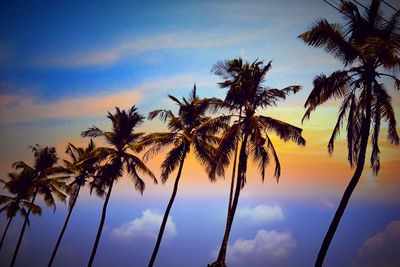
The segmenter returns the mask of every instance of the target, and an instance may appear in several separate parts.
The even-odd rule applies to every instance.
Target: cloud
[[[237,215],[240,218],[245,219],[247,223],[248,222],[252,224],[260,224],[271,221],[283,219],[284,215],[282,210],[280,206],[276,205],[272,206],[263,205],[259,205],[252,208],[243,208],[238,210]]]
[[[116,105],[122,108],[127,108],[139,102],[141,98],[141,94],[136,91],[132,90],[126,92],[117,94],[100,96],[94,96],[63,100],[53,103],[37,103],[33,97],[27,96],[0,95],[0,121],[3,123],[14,123],[38,120],[74,118],[97,115],[104,115],[108,111],[112,111]]]
[[[158,213],[148,209],[142,212],[142,216],[120,226],[115,228],[111,231],[111,236],[117,240],[126,241],[131,241],[136,238],[142,237],[156,239],[162,220],[163,214]],[[177,235],[176,227],[171,216],[169,216],[167,222],[164,233],[164,238],[171,238]]]
[[[227,255],[229,261],[234,262],[239,265],[244,264],[250,266],[262,263],[265,267],[269,263],[278,263],[284,260],[289,254],[291,250],[297,246],[297,245],[290,232],[286,231],[280,232],[274,230],[268,231],[263,229],[258,231],[254,239],[245,240],[241,239],[236,240],[233,245],[229,245]]]
[[[400,266],[400,220],[396,220],[389,223],[384,231],[376,234],[366,240],[358,251],[358,259],[354,262],[353,267],[373,267],[377,266],[386,267],[393,267]]]
[[[192,88],[194,82],[197,82],[198,87],[216,86],[213,79],[204,78],[204,75],[193,73],[187,73],[164,78],[153,78],[153,81],[146,81],[134,87],[128,88],[121,88],[119,93],[107,94],[100,94],[73,99],[66,99],[50,103],[38,103],[34,97],[22,94],[18,95],[8,94],[0,95],[0,123],[15,123],[39,120],[80,118],[85,117],[101,115],[105,115],[107,111],[113,111],[115,106],[122,108],[130,108],[133,104],[137,105],[142,101],[149,101],[152,94],[161,92],[171,89],[184,88],[188,89]]]
[[[335,208],[336,207],[334,203],[330,200],[326,198],[323,198],[319,200],[318,203],[321,207],[327,209],[331,210]]]
[[[152,51],[164,49],[202,48],[222,47],[247,41],[257,39],[265,35],[268,31],[264,29],[241,32],[235,31],[229,32],[223,32],[216,30],[208,32],[203,32],[187,31],[164,33],[152,36],[139,38],[132,40],[126,40],[103,49],[95,50],[91,49],[87,51],[77,51],[69,54],[47,55],[40,55],[32,60],[32,65],[45,66],[50,66],[65,67],[69,68],[101,65],[111,65],[128,56],[133,56]]]

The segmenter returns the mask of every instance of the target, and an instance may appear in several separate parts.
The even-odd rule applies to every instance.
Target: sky
[[[301,124],[304,103],[312,87],[312,78],[321,73],[329,74],[342,67],[341,63],[323,51],[306,46],[296,37],[308,29],[316,19],[325,18],[333,22],[341,22],[341,16],[322,0],[296,1],[264,1],[70,1],[1,1],[0,6],[0,128],[0,174],[3,179],[12,169],[11,164],[17,160],[32,161],[28,146],[35,144],[55,146],[61,159],[68,142],[83,146],[89,141],[80,137],[82,131],[93,125],[107,130],[111,126],[105,115],[117,106],[126,109],[135,104],[142,115],[159,108],[177,109],[166,96],[170,94],[179,98],[187,96],[195,83],[200,97],[224,97],[225,91],[218,88],[219,77],[210,71],[216,62],[239,57],[251,62],[258,58],[266,63],[272,60],[272,68],[266,76],[265,86],[281,88],[291,85],[302,85],[302,90],[274,108],[258,112],[285,121],[302,128],[307,144],[304,148],[272,138],[282,163],[282,174],[278,184],[273,177],[273,165],[267,169],[267,178],[263,183],[256,167],[250,164],[247,184],[242,193],[229,244],[227,260],[229,266],[311,266],[342,194],[354,170],[348,166],[344,132],[337,141],[334,154],[329,156],[326,148],[338,111],[338,102],[329,102],[312,114],[311,119]],[[327,266],[399,266],[400,232],[399,149],[386,142],[387,127],[383,123],[381,138],[381,171],[378,177],[373,176],[368,164],[343,218],[326,259]],[[202,167],[191,154],[184,167],[179,189],[155,266],[205,266],[213,261],[223,235],[229,189],[229,170],[226,178],[210,183]],[[172,190],[173,174],[167,184],[154,186],[148,178],[145,192],[141,197],[127,176],[120,179],[113,190],[103,233],[94,266],[146,266],[152,250],[163,213]],[[55,266],[84,266],[88,260],[101,214],[102,200],[85,189],[80,196],[55,262]],[[56,212],[44,208],[43,216],[32,218],[30,227],[24,237],[16,266],[41,266],[46,264],[66,214],[66,206],[59,202]],[[4,248],[0,253],[0,265],[5,266],[9,263],[22,222],[20,217],[12,223]],[[390,91],[397,118],[400,114],[400,97],[391,82],[383,80]],[[161,122],[146,120],[139,130],[146,132],[167,130]],[[159,167],[164,155],[160,154],[147,163],[158,177]],[[0,213],[0,232],[6,227],[6,217]],[[390,15],[393,11],[384,4],[384,15]],[[394,0],[386,1],[399,8]]]

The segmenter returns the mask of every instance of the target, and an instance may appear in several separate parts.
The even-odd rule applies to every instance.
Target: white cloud
[[[243,208],[238,210],[237,215],[240,218],[245,219],[247,223],[248,222],[252,224],[261,224],[267,222],[276,220],[280,220],[284,218],[284,214],[280,206],[276,205],[271,206],[263,205],[257,205],[257,206],[250,208]]]
[[[264,29],[259,29],[244,32],[232,31],[230,33],[225,31],[223,32],[216,30],[208,32],[183,31],[179,32],[164,33],[148,37],[144,37],[131,40],[126,40],[97,51],[92,49],[88,51],[77,51],[73,53],[54,55],[40,55],[33,59],[32,63],[35,65],[44,66],[75,67],[79,67],[99,65],[111,65],[128,56],[133,56],[147,52],[164,49],[200,48],[207,48],[228,46],[246,41],[257,39],[265,35],[269,31]]]
[[[111,236],[116,239],[124,241],[130,241],[136,238],[142,237],[155,239],[157,237],[162,220],[163,214],[158,213],[148,209],[142,212],[142,216],[120,226],[115,228],[111,231]],[[171,216],[169,216],[167,222],[164,233],[164,238],[171,238],[177,235],[176,227]]]
[[[318,201],[319,205],[325,209],[327,209],[331,210],[335,208],[336,207],[334,203],[330,200],[326,198],[323,198]]]
[[[297,246],[295,241],[293,238],[291,233],[287,231],[279,232],[274,230],[268,231],[263,229],[258,231],[254,239],[243,240],[243,239],[236,240],[233,245],[229,245],[228,248],[227,255],[228,261],[234,262],[240,265],[245,263],[247,267],[258,263],[262,263],[266,266],[269,263],[277,263],[283,261],[289,254],[291,250]]]
[[[390,223],[383,232],[378,233],[369,238],[364,242],[362,247],[358,251],[358,259],[354,262],[353,267],[374,267],[378,266],[383,267],[393,267],[400,266],[400,220],[397,220]]]

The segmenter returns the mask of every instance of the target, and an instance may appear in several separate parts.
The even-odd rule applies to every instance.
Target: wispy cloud
[[[158,231],[162,221],[163,215],[148,209],[142,212],[142,216],[120,226],[115,228],[111,231],[111,236],[117,240],[126,241],[130,241],[136,238],[141,237],[149,237],[154,239],[157,237]],[[165,238],[170,238],[176,236],[177,232],[175,224],[171,216],[169,216],[167,222],[164,234]]]
[[[238,217],[245,220],[247,222],[253,224],[260,224],[265,223],[270,221],[279,220],[283,219],[284,215],[284,214],[280,206],[276,205],[272,206],[262,205],[258,205],[258,206],[239,209],[238,212]]]
[[[263,229],[258,231],[254,238],[245,240],[241,239],[236,240],[233,245],[228,246],[228,252],[227,256],[228,260],[234,262],[239,266],[255,266],[262,263],[262,267],[273,263],[274,266],[283,261],[288,256],[292,249],[296,247],[297,245],[291,233],[287,231],[280,232],[275,230],[269,231]]]
[[[106,114],[107,110],[113,110],[115,106],[127,108],[140,101],[142,95],[138,92],[134,90],[111,95],[86,97],[75,99],[69,99],[60,101],[53,103],[37,103],[32,96],[24,96],[4,95],[0,96],[0,123],[14,123],[38,120],[74,118],[89,116]]]
[[[32,64],[42,66],[51,66],[71,68],[78,67],[111,65],[126,57],[133,56],[154,50],[169,49],[196,48],[208,48],[228,46],[251,40],[257,39],[266,34],[269,30],[261,29],[257,30],[243,31],[233,31],[229,32],[218,30],[203,32],[187,31],[164,33],[152,36],[125,40],[118,43],[111,44],[103,49],[86,51],[77,51],[72,53],[51,55],[46,54],[37,56],[32,60]]]
[[[400,266],[400,220],[396,220],[398,221],[393,221],[388,225],[384,231],[376,234],[366,240],[358,251],[358,259],[354,262],[353,266],[356,267],[360,266],[365,267],[371,267],[380,266],[391,267]]]
[[[101,115],[105,115],[107,111],[112,111],[116,105],[121,108],[130,108],[133,104],[138,105],[141,101],[146,102],[151,101],[151,95],[164,94],[167,90],[183,88],[190,89],[195,82],[202,87],[214,86],[216,81],[195,73],[187,73],[168,77],[164,77],[154,78],[132,87],[119,88],[119,93],[107,94],[102,93],[94,95],[71,99],[66,99],[50,103],[41,103],[33,96],[25,94],[13,95],[15,94],[6,94],[0,95],[0,123],[15,123],[40,120],[57,119],[71,119]]]

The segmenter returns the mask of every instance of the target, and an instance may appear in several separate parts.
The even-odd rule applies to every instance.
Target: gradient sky
[[[0,6],[0,127],[0,176],[5,177],[16,160],[32,160],[27,146],[38,144],[55,146],[61,158],[68,141],[81,146],[88,141],[80,138],[80,132],[94,124],[106,130],[110,125],[104,114],[117,106],[128,109],[134,103],[143,115],[156,108],[175,108],[165,96],[170,94],[180,97],[187,96],[195,82],[201,97],[215,96],[223,98],[225,92],[217,87],[218,78],[210,70],[217,61],[241,56],[246,60],[272,60],[272,68],[266,78],[266,85],[279,88],[296,84],[302,85],[304,89],[275,108],[260,112],[302,127],[308,146],[300,147],[273,139],[282,163],[282,175],[278,185],[272,177],[273,167],[268,169],[266,182],[262,183],[256,167],[248,169],[248,183],[242,193],[229,245],[228,264],[233,267],[258,266],[311,266],[342,193],[352,173],[347,162],[344,134],[338,139],[333,156],[329,157],[326,146],[338,112],[338,103],[331,102],[321,107],[302,126],[303,104],[310,91],[313,78],[322,72],[328,74],[342,67],[339,62],[320,50],[308,47],[295,37],[308,29],[316,19],[325,18],[333,22],[340,22],[341,18],[333,8],[321,1],[271,1],[115,1],[111,4],[104,1],[1,1]],[[381,171],[378,177],[372,177],[368,164],[336,235],[326,261],[326,266],[381,266],[388,260],[394,267],[399,265],[400,236],[399,149],[386,143],[386,125],[382,125]],[[224,231],[229,179],[222,179],[211,185],[201,167],[192,156],[185,164],[178,194],[156,264],[160,266],[204,266],[213,260]],[[160,221],[171,191],[173,178],[164,185],[153,186],[149,179],[143,196],[134,190],[133,184],[125,177],[117,183],[112,195],[105,227],[94,266],[145,266],[151,253]],[[84,266],[87,262],[100,217],[102,200],[86,191],[82,192],[55,262],[55,266]],[[55,213],[46,209],[41,218],[33,218],[22,245],[16,266],[41,266],[46,264],[67,210],[61,203]],[[0,265],[6,266],[9,262],[22,221],[19,217],[13,224],[0,257]],[[140,129],[147,132],[166,130],[160,122],[146,121]],[[400,118],[400,93],[391,90],[396,116]],[[157,176],[163,155],[159,155],[148,163]],[[0,215],[0,231],[5,228],[5,215]],[[391,9],[384,5],[385,15],[391,14]],[[394,0],[386,0],[398,8]]]

